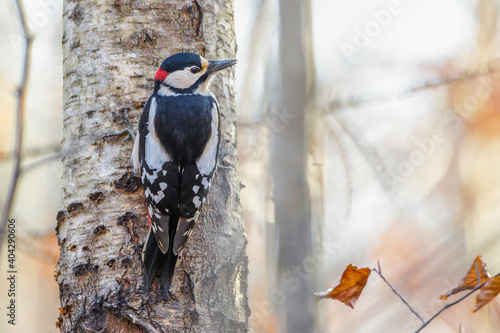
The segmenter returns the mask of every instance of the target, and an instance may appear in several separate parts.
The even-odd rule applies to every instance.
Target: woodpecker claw
[[[219,164],[217,164],[217,168],[220,169],[230,170],[234,170],[234,167],[230,166],[226,166]]]
[[[127,135],[123,141],[127,141],[130,137],[131,138],[135,141],[135,135],[129,118],[127,109],[125,107],[124,111],[124,115],[122,115],[116,112],[117,111],[112,111],[113,114],[118,118],[119,118],[125,127],[125,129],[121,131],[114,133],[108,134],[103,136],[103,138],[106,138],[116,136],[120,136],[124,134],[128,134]]]
[[[217,168],[228,170],[234,170],[234,167],[230,166],[226,166],[221,164],[225,158],[226,158],[229,153],[229,150],[220,148],[219,157],[217,163]]]

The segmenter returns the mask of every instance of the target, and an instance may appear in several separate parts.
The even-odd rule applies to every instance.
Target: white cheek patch
[[[172,87],[179,88],[188,88],[192,86],[198,79],[201,75],[201,73],[193,74],[187,69],[182,70],[178,70],[169,74],[163,82],[168,85]]]

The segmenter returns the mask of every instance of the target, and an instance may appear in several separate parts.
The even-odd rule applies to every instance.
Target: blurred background
[[[307,174],[311,197],[313,264],[298,268],[296,273],[313,276],[315,291],[327,290],[350,262],[359,267],[376,267],[378,259],[386,277],[424,317],[428,318],[444,304],[438,297],[455,284],[468,269],[476,255],[482,255],[492,274],[500,272],[500,80],[500,49],[499,2],[491,0],[382,0],[333,1],[311,0],[303,36],[297,36],[303,42],[307,63],[308,105],[306,115],[308,155]],[[53,276],[58,255],[58,248],[54,230],[60,192],[60,161],[62,86],[61,22],[62,4],[61,0],[24,0],[30,30],[34,37],[26,110],[22,173],[12,213],[17,222],[19,307],[17,332],[56,332],[55,323],[59,314],[58,288]],[[241,193],[245,224],[248,233],[250,324],[252,332],[276,332],[278,323],[276,310],[281,305],[272,298],[281,283],[276,278],[276,237],[270,159],[272,139],[288,124],[286,111],[275,107],[279,53],[279,6],[276,0],[235,0],[235,19],[238,44],[237,93],[239,169],[244,187]],[[376,275],[372,275],[354,310],[339,302],[324,299],[315,305],[318,332],[413,332],[420,323]],[[18,28],[11,2],[0,1],[0,174],[0,203],[4,202],[11,170],[15,119],[16,91],[21,69],[21,45]],[[444,313],[423,332],[466,332],[498,332],[500,328],[500,303],[498,299],[477,313],[470,314],[475,302],[472,296]],[[0,300],[5,300],[6,280],[0,278]],[[1,319],[0,332],[9,332],[13,328]],[[7,271],[3,255],[0,259],[0,272]]]

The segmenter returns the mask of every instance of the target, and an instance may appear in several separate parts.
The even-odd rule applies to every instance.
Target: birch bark
[[[142,294],[141,246],[147,233],[147,213],[140,179],[132,171],[130,157],[133,142],[115,138],[102,139],[104,135],[124,129],[111,113],[127,111],[135,128],[145,102],[153,90],[153,77],[162,60],[169,55],[183,51],[195,52],[209,59],[234,59],[236,49],[233,22],[233,5],[231,0],[199,1],[122,0],[89,2],[68,0],[64,2],[63,37],[64,68],[63,147],[63,163],[61,208],[56,229],[60,247],[60,257],[56,277],[60,287],[61,315],[58,324],[62,332],[246,332],[248,319],[246,238],[240,212],[236,148],[236,118],[234,104],[234,70],[221,73],[212,81],[212,90],[217,96],[221,108],[222,147],[230,152],[224,160],[236,169],[219,169],[199,221],[178,265],[171,290],[174,297],[167,302],[162,301],[160,288],[156,281],[149,295]]]

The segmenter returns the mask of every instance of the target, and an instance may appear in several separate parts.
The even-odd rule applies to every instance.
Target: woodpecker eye
[[[195,74],[200,72],[200,68],[196,66],[194,66],[190,68],[191,73]]]

